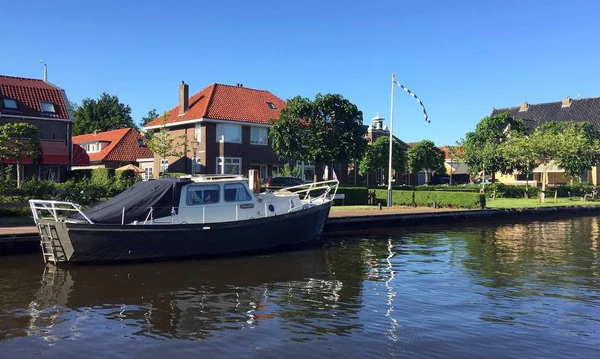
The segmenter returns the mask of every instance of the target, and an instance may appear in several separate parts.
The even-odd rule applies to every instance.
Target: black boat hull
[[[274,250],[280,248],[294,246],[318,240],[327,219],[331,206],[330,202],[312,208],[273,217],[231,222],[195,224],[151,225],[109,225],[50,222],[55,228],[60,244],[58,262],[94,263],[103,263],[123,261],[137,261],[160,260],[194,257],[208,257]]]

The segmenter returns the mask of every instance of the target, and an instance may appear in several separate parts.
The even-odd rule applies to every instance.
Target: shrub
[[[539,188],[535,186],[509,185],[498,183],[489,185],[489,188],[486,188],[486,195],[490,197],[494,196],[495,191],[495,198],[523,198],[527,190],[527,197],[534,198],[538,196]]]
[[[434,204],[438,207],[463,208],[485,208],[485,196],[472,192],[429,191],[412,191],[392,190],[392,204],[403,206],[431,206]],[[376,194],[378,200],[385,201],[387,197],[387,190],[379,189]]]
[[[31,179],[21,183],[21,186],[17,189],[18,196],[18,200],[24,202],[30,199],[54,199],[56,195],[56,183],[52,181],[46,181],[35,179]]]
[[[189,175],[185,173],[173,172],[168,172],[166,173],[164,172],[160,174],[160,178],[177,178],[182,176],[186,176]]]
[[[118,192],[114,194],[119,193],[132,186],[136,182],[140,179],[140,178],[136,172],[132,170],[127,170],[123,171],[116,171],[115,174],[113,186],[113,192]]]
[[[365,187],[339,187],[337,193],[338,194],[345,194],[344,205],[366,205],[368,202],[368,189]]]
[[[106,188],[110,188],[114,177],[115,173],[114,169],[102,168],[98,168],[91,171],[91,180],[93,184]]]

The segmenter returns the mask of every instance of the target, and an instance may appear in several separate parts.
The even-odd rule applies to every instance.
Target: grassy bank
[[[559,198],[555,201],[553,198],[547,199],[545,203],[541,203],[537,198],[523,199],[502,198],[500,199],[489,199],[487,202],[486,207],[491,209],[524,208],[552,207],[555,206],[561,207],[568,206],[596,206],[600,205],[600,200],[592,200],[582,201],[581,198]]]

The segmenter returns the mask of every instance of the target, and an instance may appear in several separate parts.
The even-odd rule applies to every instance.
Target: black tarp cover
[[[156,219],[162,217],[170,216],[172,207],[176,212],[179,205],[180,194],[182,186],[193,182],[190,180],[182,180],[174,178],[163,179],[138,182],[131,187],[109,200],[96,206],[84,211],[85,215],[95,223],[100,224],[122,224],[123,207],[125,211],[124,223],[127,224],[136,220],[143,221],[147,218],[150,208],[154,208],[152,217]],[[69,218],[77,220],[86,220],[78,213]]]

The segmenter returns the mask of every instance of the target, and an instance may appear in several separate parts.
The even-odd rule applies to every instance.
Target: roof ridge
[[[30,80],[37,81],[45,83],[48,83],[42,80],[44,79],[29,78],[25,77],[14,76],[4,75],[0,75],[0,77],[8,78],[12,79],[25,80]]]
[[[227,87],[244,89],[249,90],[261,92],[270,93],[270,91],[266,90],[259,89],[246,87],[242,86],[238,86],[226,84],[216,83],[212,83],[215,85],[217,85]]]
[[[123,128],[115,129],[107,131],[100,131],[95,134],[102,134],[119,131],[134,129],[131,127],[125,127]],[[92,133],[87,133],[74,136],[73,137],[85,136],[94,134],[94,132],[90,132]]]

